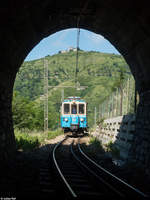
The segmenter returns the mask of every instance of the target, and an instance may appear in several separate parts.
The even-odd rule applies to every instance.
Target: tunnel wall
[[[150,170],[150,154],[148,149],[150,149],[150,106],[149,102],[150,98],[149,92],[150,88],[150,27],[149,2],[145,2],[126,0],[127,1],[97,0],[90,1],[82,0],[74,0],[70,1],[66,0],[62,1],[58,0],[48,0],[38,1],[30,0],[22,1],[16,0],[12,1],[6,0],[1,4],[0,11],[0,23],[1,27],[0,38],[0,102],[1,106],[0,113],[0,160],[10,159],[15,151],[15,144],[12,119],[11,102],[12,102],[13,86],[15,80],[15,76],[25,58],[35,45],[44,38],[58,31],[68,28],[76,28],[78,23],[80,28],[86,29],[102,35],[111,42],[124,57],[127,63],[128,63],[136,81],[136,86],[140,96],[140,103],[137,110],[134,140],[131,150],[132,158],[141,163]]]
[[[146,172],[150,174],[150,91],[146,92],[145,92],[140,95],[140,102],[138,106],[136,117],[136,121],[135,126],[136,135],[135,135],[130,154],[134,160],[138,163],[142,164],[142,165],[145,169]]]
[[[14,76],[6,70],[6,67],[4,72],[4,69],[3,72],[1,70],[0,77],[0,167],[7,162],[14,159],[15,154],[16,150],[14,133],[13,128],[13,124],[11,107],[12,103],[12,91],[13,85],[14,79],[13,81]]]

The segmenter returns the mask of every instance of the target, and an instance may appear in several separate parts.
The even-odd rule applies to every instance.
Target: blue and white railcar
[[[83,132],[87,131],[87,103],[82,99],[79,98],[81,97],[69,97],[62,102],[61,113],[61,126],[64,130],[64,132],[70,132],[68,131],[74,132],[76,132],[85,133]]]

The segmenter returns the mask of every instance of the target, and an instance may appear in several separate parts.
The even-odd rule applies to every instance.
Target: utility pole
[[[63,103],[64,99],[64,87],[61,91],[61,100]]]
[[[102,119],[102,105],[103,104],[99,105],[99,122],[101,117]]]
[[[96,106],[95,108],[95,127],[96,125],[96,121],[97,115]]]
[[[48,83],[48,60],[44,59],[44,132],[48,131],[48,88],[54,88],[52,87],[59,88],[63,88],[62,90],[61,97],[62,102],[64,99],[64,88],[76,88],[76,90],[83,90],[89,86],[80,86],[80,82],[79,84],[77,75],[79,70],[78,67],[78,57],[79,57],[78,53],[79,47],[79,42],[80,30],[78,27],[77,32],[77,46],[76,63],[75,80],[75,86],[49,86]]]
[[[121,82],[120,89],[120,116],[122,116],[122,112],[123,102],[123,87]]]
[[[48,130],[48,62],[45,58],[44,60],[44,132],[47,132]]]
[[[77,84],[78,80],[78,76],[77,78],[78,74],[77,76],[79,70],[78,67],[79,62],[78,64],[79,53],[78,55],[79,48],[79,44],[80,32],[80,28],[77,28],[77,45],[76,58],[76,64],[75,77],[75,86],[78,87],[77,85],[78,83]]]

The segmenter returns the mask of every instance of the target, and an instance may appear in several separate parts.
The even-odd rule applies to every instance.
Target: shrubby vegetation
[[[113,157],[118,158],[119,158],[120,154],[120,152],[118,148],[116,147],[112,141],[111,141],[106,145],[107,151],[111,153]]]
[[[46,144],[46,142],[47,140],[55,138],[55,137],[60,135],[64,133],[63,132],[61,129],[54,130],[56,131],[51,131],[44,133],[39,133],[41,132],[36,133],[32,132],[33,133],[29,132],[31,130],[23,130],[25,131],[21,130],[21,131],[17,129],[15,131],[16,144],[17,150],[22,150],[26,151],[33,150],[44,144]]]
[[[40,143],[39,138],[37,136],[33,136],[27,133],[23,133],[17,132],[15,134],[16,140],[16,144],[17,150],[20,150],[21,149],[25,151],[30,150],[32,150],[38,147],[39,147]]]
[[[95,137],[90,137],[90,139],[89,143],[92,147],[91,150],[92,148],[92,153],[94,153],[99,152],[104,153],[104,150],[100,140],[99,140]]]
[[[28,129],[32,131],[33,130],[39,130],[39,131],[43,130],[44,122],[44,113],[43,106],[44,108],[43,101],[32,101],[28,98],[21,96],[22,95],[14,91],[13,103],[12,107],[13,115],[14,128],[21,129]],[[59,113],[57,112],[56,111],[51,101],[49,101],[49,109],[50,111],[48,115],[49,121],[49,126],[51,129],[52,130],[56,129],[58,126],[57,122],[59,118]]]
[[[94,110],[95,106],[99,109],[99,104],[105,100],[121,83],[122,81],[126,80],[128,76],[130,76],[129,68],[122,56],[113,54],[109,54],[96,52],[89,52],[79,51],[79,59],[78,80],[82,86],[89,86],[84,90],[77,90],[73,88],[65,88],[64,93],[65,97],[72,96],[79,96],[85,99],[88,103],[88,121],[90,128],[94,123]],[[14,88],[13,103],[12,107],[13,113],[14,127],[18,129],[22,129],[26,128],[30,130],[36,130],[40,131],[43,130],[43,121],[44,123],[43,114],[44,107],[43,94],[43,75],[44,59],[41,59],[28,62],[24,62],[17,75],[17,76]],[[69,52],[64,54],[60,53],[52,56],[47,56],[49,71],[49,82],[48,80],[50,86],[62,86],[64,85],[73,86],[75,81],[75,70],[76,52]],[[61,101],[61,96],[62,88],[50,88],[49,91],[49,127],[52,131],[59,127],[59,116]]]

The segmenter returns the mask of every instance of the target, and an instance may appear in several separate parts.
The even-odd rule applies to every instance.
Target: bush
[[[15,134],[16,138],[16,144],[17,150],[20,149],[25,150],[23,151],[28,151],[29,149],[29,151],[34,149],[38,147],[39,147],[40,143],[40,142],[37,136],[32,136],[27,133],[20,133],[18,132]]]
[[[111,140],[106,146],[107,147],[107,151],[111,153],[112,155],[113,156],[117,158],[120,156],[120,152],[118,148],[116,147],[115,146]]]
[[[50,131],[47,133],[42,133],[44,132],[38,133],[34,133],[28,132],[30,130],[26,130],[27,132],[22,132],[19,130],[15,130],[16,144],[17,150],[20,149],[22,149],[24,151],[29,151],[34,150],[34,149],[39,147],[41,145],[46,143],[46,140],[52,139],[64,133],[63,132],[61,129],[58,129],[54,131]]]
[[[90,144],[92,149],[93,149],[93,153],[98,151],[99,152],[103,153],[104,151],[104,150],[102,146],[101,141],[100,141],[96,138],[95,137],[91,137],[89,143]]]

